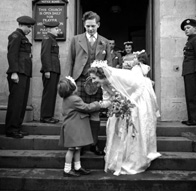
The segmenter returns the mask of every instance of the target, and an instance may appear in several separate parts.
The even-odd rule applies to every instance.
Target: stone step
[[[165,137],[169,136],[173,137],[177,137],[182,135],[182,133],[187,132],[191,132],[195,134],[196,134],[196,126],[189,126],[185,125],[178,121],[179,122],[164,122],[162,121],[157,123],[157,135],[160,136],[165,136]]]
[[[196,187],[196,171],[155,171],[147,170],[146,172],[134,175],[125,175],[115,176],[112,174],[103,172],[103,170],[93,170],[90,175],[86,176],[82,176],[77,178],[63,177],[63,169],[10,169],[2,168],[0,171],[0,180],[1,190],[6,191],[10,190],[31,191],[88,191],[86,190],[95,191],[129,191],[127,190],[136,191],[194,191]]]
[[[0,168],[48,168],[63,169],[65,160],[65,155],[66,151],[59,151],[53,150],[49,151],[43,150],[0,150]],[[196,153],[190,152],[161,152],[162,156],[158,159],[154,160],[149,168],[151,170],[179,170],[196,171]],[[82,166],[89,169],[104,169],[104,156],[97,156],[90,152],[86,152],[81,158]]]
[[[24,138],[20,139],[15,139],[7,137],[4,135],[0,135],[0,148],[10,150],[8,149],[27,150],[64,150],[64,148],[58,146],[59,136],[57,135],[33,135],[25,136]],[[196,151],[196,146],[195,142],[185,137],[158,137],[157,140],[157,145],[158,151],[166,151],[185,152],[189,152]],[[99,145],[102,150],[104,149],[106,140],[106,136],[100,136],[99,139]]]
[[[157,125],[157,135],[160,136],[165,136],[176,137],[181,136],[182,133],[187,132],[191,132],[195,134],[196,134],[196,126],[188,126],[184,125],[180,122],[158,122]],[[22,129],[25,131],[29,132],[29,134],[34,135],[59,135],[60,130],[62,123],[55,124],[51,124],[35,122],[29,122],[27,123],[23,123],[23,125]],[[100,135],[104,135],[106,134],[105,129],[106,123],[106,119],[102,119],[101,123],[100,134]],[[0,134],[5,134],[5,127],[4,123],[0,123]]]

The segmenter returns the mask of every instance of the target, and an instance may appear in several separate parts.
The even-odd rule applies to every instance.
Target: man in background
[[[109,40],[109,43],[111,51],[112,65],[112,67],[118,68],[122,68],[122,57],[120,53],[116,50],[115,49],[115,40]]]

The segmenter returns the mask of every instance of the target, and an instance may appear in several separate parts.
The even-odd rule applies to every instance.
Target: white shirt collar
[[[86,32],[86,35],[87,39],[90,39],[91,35]],[[96,41],[98,34],[99,33],[96,33],[93,35]]]

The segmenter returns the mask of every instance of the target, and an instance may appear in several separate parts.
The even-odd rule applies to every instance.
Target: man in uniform
[[[102,92],[100,87],[96,89],[91,84],[91,79],[89,79],[88,70],[90,68],[90,64],[95,60],[107,60],[109,65],[112,65],[110,50],[109,41],[105,38],[97,33],[97,31],[100,25],[100,17],[94,12],[90,11],[83,14],[83,22],[86,32],[82,34],[74,36],[72,39],[66,64],[65,65],[65,74],[72,76],[75,80],[78,87],[78,95],[82,98],[85,103],[90,103],[94,101],[98,101],[102,99]],[[97,155],[103,155],[103,151],[100,150],[98,146],[98,137],[100,126],[100,120],[98,111],[95,113],[91,114],[90,119],[90,123],[93,137],[94,141],[94,145],[92,145],[90,150]],[[84,87],[90,87],[89,89]]]
[[[59,47],[57,43],[56,38],[58,36],[59,32],[59,22],[54,21],[50,21],[43,24],[47,30],[47,35],[43,37],[41,49],[41,59],[42,67],[40,72],[42,73],[43,89],[41,105],[40,118],[40,122],[47,123],[58,123],[59,121],[60,120],[54,118],[55,105],[56,101],[57,91],[57,86],[59,81],[60,73],[60,68],[59,51]]]
[[[182,123],[189,126],[194,125],[196,125],[196,20],[192,19],[185,19],[181,24],[181,28],[185,33],[185,34],[188,38],[187,42],[184,48],[184,58],[182,68],[182,76],[184,77],[185,95],[187,108],[188,120],[186,121],[182,121]]]
[[[120,53],[115,50],[115,40],[110,40],[109,42],[111,50],[112,65],[112,67],[118,68],[122,68],[122,57]]]
[[[9,35],[8,40],[8,50],[7,57],[9,66],[7,72],[7,77],[9,89],[9,93],[7,110],[5,123],[6,131],[6,136],[16,138],[22,138],[29,133],[21,131],[21,127],[24,117],[27,104],[30,84],[30,79],[32,75],[32,59],[31,48],[32,44],[31,44],[26,36],[31,32],[32,27],[35,23],[34,19],[28,16],[22,16],[17,19],[19,26],[13,33]]]

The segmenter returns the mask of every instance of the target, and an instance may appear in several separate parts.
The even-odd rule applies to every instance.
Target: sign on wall
[[[57,40],[66,40],[66,30],[67,10],[67,0],[36,0],[32,3],[34,4],[34,17],[36,21],[36,23],[34,27],[34,40],[42,40],[43,36],[47,34],[47,32],[43,24],[44,22],[53,21],[57,21],[61,24],[59,26],[60,32],[59,37],[58,35]]]

